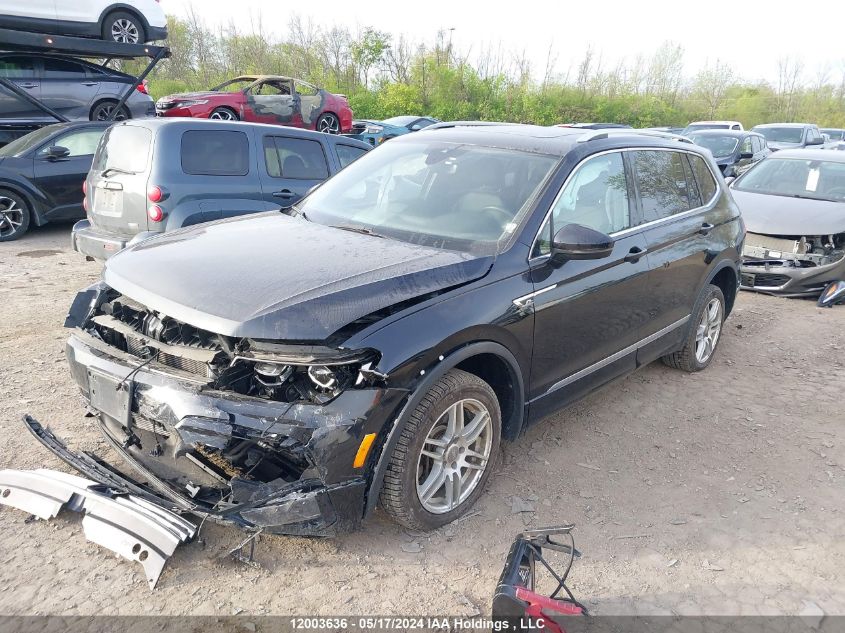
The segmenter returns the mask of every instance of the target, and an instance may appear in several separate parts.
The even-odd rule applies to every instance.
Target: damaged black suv
[[[132,246],[109,260],[101,282],[79,293],[70,311],[67,353],[71,370],[110,446],[135,469],[131,478],[103,462],[74,455],[53,438],[49,446],[93,480],[143,491],[167,506],[249,528],[287,534],[327,535],[355,526],[379,504],[403,525],[430,530],[457,518],[478,499],[500,452],[500,440],[516,438],[527,426],[615,378],[659,358],[679,370],[696,371],[708,366],[735,298],[744,229],[738,211],[707,151],[670,135],[496,124],[444,124],[396,139],[361,158],[291,209],[182,229]]]

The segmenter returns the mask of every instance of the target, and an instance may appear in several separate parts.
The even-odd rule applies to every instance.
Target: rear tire
[[[139,18],[131,13],[124,11],[118,11],[108,14],[103,21],[102,28],[102,40],[133,44],[144,44],[146,41],[146,35],[143,23]]]
[[[715,355],[716,348],[720,340],[725,316],[725,300],[721,289],[717,286],[711,284],[705,287],[695,304],[691,317],[689,330],[682,348],[661,358],[667,366],[691,373],[703,370],[709,365]]]
[[[209,119],[217,120],[232,121],[236,121],[240,120],[238,115],[235,111],[230,108],[224,107],[218,107],[213,110],[209,116]]]
[[[0,242],[10,241],[18,239],[24,235],[28,230],[31,219],[31,212],[29,206],[23,198],[12,191],[0,189]]]
[[[93,107],[88,118],[92,121],[107,121],[117,105],[118,105],[118,102],[111,100],[106,100],[98,103]],[[130,112],[124,104],[120,109],[114,120],[117,121],[125,120],[131,118]]]
[[[453,368],[437,381],[413,411],[390,457],[380,497],[381,506],[397,522],[411,529],[432,530],[451,522],[467,512],[481,494],[496,464],[500,449],[501,415],[498,401],[492,388],[477,376]]]
[[[332,134],[341,134],[341,124],[339,118],[333,113],[328,112],[320,115],[320,116],[317,120],[315,127],[316,131]]]

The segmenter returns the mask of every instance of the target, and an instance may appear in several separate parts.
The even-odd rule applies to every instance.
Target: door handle
[[[698,232],[701,235],[707,236],[713,229],[715,225],[708,223],[703,223],[700,228]]]
[[[34,88],[38,87],[38,84],[32,83],[23,83],[18,85],[22,86],[20,87],[27,88]]]
[[[291,191],[287,189],[282,190],[278,191],[272,193],[273,196],[284,199],[288,199],[292,198],[295,194]]]
[[[630,249],[628,254],[623,258],[625,262],[635,263],[647,253],[647,249],[642,249],[639,247],[635,246]]]
[[[87,86],[96,86],[97,84],[97,82],[90,81],[88,82],[82,82],[82,85]]]

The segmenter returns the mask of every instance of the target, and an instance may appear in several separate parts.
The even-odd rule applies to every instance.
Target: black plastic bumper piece
[[[74,453],[48,427],[44,427],[30,415],[24,415],[23,422],[40,443],[67,464],[87,477],[115,491],[134,494],[173,512],[188,513],[217,522],[230,524],[252,531],[258,530],[278,534],[309,536],[332,536],[355,528],[360,521],[365,485],[364,480],[353,480],[343,484],[325,486],[318,480],[304,480],[281,486],[262,490],[247,502],[212,508],[192,502],[187,498],[172,493],[165,495],[159,493],[168,486],[149,473],[144,473],[155,486],[140,483],[125,475],[91,453]],[[120,453],[121,449],[106,436],[113,449]]]

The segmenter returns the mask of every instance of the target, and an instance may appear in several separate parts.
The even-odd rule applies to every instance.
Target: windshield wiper
[[[133,175],[137,172],[134,172],[119,168],[115,167],[109,167],[101,172],[100,177],[108,177],[108,174],[113,173],[118,173],[126,175]]]
[[[362,234],[374,236],[380,238],[385,238],[385,236],[375,232],[371,229],[363,226],[343,225],[329,225],[333,228],[339,229]]]

